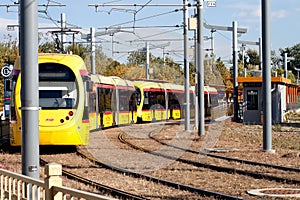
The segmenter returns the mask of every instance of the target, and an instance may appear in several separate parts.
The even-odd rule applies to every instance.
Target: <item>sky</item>
[[[61,13],[65,14],[67,27],[82,34],[75,34],[75,41],[80,42],[86,42],[86,39],[82,39],[82,35],[88,33],[93,26],[100,35],[96,37],[97,44],[102,46],[103,50],[108,57],[112,57],[121,62],[126,62],[127,57],[129,52],[145,48],[147,41],[152,55],[161,57],[168,56],[174,59],[175,62],[183,62],[183,23],[182,0],[141,0],[137,1],[129,0],[87,0],[83,1],[59,0],[40,0],[38,5],[51,5],[47,7],[43,6],[39,6],[38,22],[39,22],[39,32],[43,33],[43,36],[51,38],[50,31],[55,31],[60,27]],[[233,20],[237,22],[239,28],[247,28],[247,33],[240,36],[238,40],[257,42],[261,36],[261,0],[216,0],[216,7],[207,7],[207,2],[204,2],[204,19],[207,24],[221,26],[232,27]],[[300,0],[288,0],[284,1],[274,0],[270,0],[270,27],[271,49],[277,52],[281,48],[291,47],[300,42],[300,28],[299,24],[300,14]],[[5,40],[5,35],[10,34],[17,38],[17,30],[7,32],[7,25],[18,25],[17,5],[8,7],[7,5],[14,5],[14,0],[0,0],[0,40]],[[214,34],[214,51],[215,55],[225,61],[232,59],[232,32],[217,30]],[[194,35],[194,31],[188,31],[188,47],[192,49]],[[195,7],[188,8],[188,16],[193,18]],[[211,42],[208,40],[204,42],[204,49],[211,49]],[[245,50],[250,49],[258,50],[258,46],[254,45],[247,45]],[[204,29],[204,35],[210,37],[211,33],[209,29]],[[114,32],[113,36],[104,30],[111,30],[112,27]],[[67,36],[66,41],[71,41],[73,37]],[[195,4],[195,0],[189,0],[188,3]],[[189,59],[192,59],[192,54],[189,54]],[[99,5],[97,10],[95,5]]]

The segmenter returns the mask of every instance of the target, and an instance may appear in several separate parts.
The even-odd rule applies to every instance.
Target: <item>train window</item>
[[[128,105],[129,99],[129,92],[125,90],[120,90],[119,93],[119,109],[122,111],[129,110],[129,103]]]
[[[166,104],[165,99],[165,94],[163,93],[158,93],[156,97],[156,103],[160,105],[165,108],[165,102]]]
[[[141,92],[139,88],[136,88],[136,101],[137,105],[140,105],[141,101]]]
[[[136,111],[137,110],[136,103],[136,92],[132,92],[134,93],[129,93],[131,94],[129,102],[129,110],[132,111]]]
[[[17,116],[16,117],[15,100],[15,89],[16,81],[13,75],[12,90],[10,100],[11,111],[10,112],[10,119],[12,120],[16,120]]]
[[[62,96],[62,91],[60,90],[39,90],[39,97],[42,98],[61,98]]]
[[[180,104],[178,98],[179,98],[177,94],[175,93],[167,93],[169,94],[168,101],[168,105],[170,109],[179,108],[180,108]]]
[[[54,108],[52,109],[63,108],[72,108],[76,106],[78,97],[78,86],[76,80],[75,74],[66,66],[61,64],[53,63],[43,63],[39,65],[39,101],[40,107],[49,109]]]
[[[210,94],[210,101],[211,107],[215,107],[218,106],[219,103],[219,99],[217,94]]]
[[[55,63],[41,63],[43,64],[39,64],[39,80],[42,81],[55,81],[53,80],[60,81],[64,81],[68,80],[71,81],[75,81],[75,76],[71,69],[70,69],[64,65],[59,64]]]
[[[144,105],[147,104],[149,104],[148,92],[146,90],[144,93]]]
[[[39,106],[44,109],[47,108],[71,108],[75,107],[76,103],[77,95],[77,90],[74,82],[67,82],[61,83],[63,82],[56,83],[58,82],[52,82],[51,84],[48,82],[40,82],[39,91]],[[67,85],[65,86],[55,86],[57,85]]]
[[[102,113],[105,109],[105,100],[104,89],[98,88],[98,108],[100,113]]]
[[[111,89],[105,89],[105,98],[104,96],[105,100],[104,98],[105,106],[105,110],[107,111],[111,111],[114,103],[112,97],[113,90]]]
[[[258,110],[258,90],[248,90],[247,93],[247,110]]]
[[[90,112],[95,112],[96,110],[96,95],[97,94],[93,93],[89,95],[89,106]]]
[[[157,104],[156,93],[154,92],[149,92],[149,102],[150,106]]]

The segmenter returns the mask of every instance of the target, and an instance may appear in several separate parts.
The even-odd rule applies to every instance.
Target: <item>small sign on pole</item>
[[[1,75],[5,77],[9,77],[11,73],[12,69],[12,67],[7,65],[3,66],[5,67],[2,67],[1,71]]]
[[[211,1],[207,1],[207,7],[216,7],[216,1],[212,0]]]

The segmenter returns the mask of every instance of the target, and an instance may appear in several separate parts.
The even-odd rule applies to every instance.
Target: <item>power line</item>
[[[134,23],[134,24],[138,21],[140,21],[153,18],[169,14],[177,12],[181,10],[182,9],[175,9],[175,10],[162,13],[150,16],[144,17],[145,18],[135,19],[130,21],[117,24],[112,25],[111,27],[124,25],[125,24]]]

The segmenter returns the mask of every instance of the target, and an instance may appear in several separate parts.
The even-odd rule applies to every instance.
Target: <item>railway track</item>
[[[206,199],[252,199],[249,195],[245,195],[245,189],[241,193],[237,188],[235,193],[229,192],[220,188],[215,190],[210,187],[202,187],[198,180],[203,178],[203,176],[198,176],[198,172],[216,171],[222,173],[228,174],[226,179],[232,179],[236,181],[245,177],[251,177],[251,180],[259,180],[267,186],[277,187],[288,187],[295,188],[299,187],[300,181],[294,177],[299,177],[299,168],[267,164],[240,159],[226,157],[210,153],[196,151],[191,148],[185,148],[181,145],[177,145],[161,138],[154,131],[147,132],[143,137],[136,139],[131,135],[126,135],[126,130],[121,128],[122,135],[118,133],[118,128],[102,135],[116,139],[113,143],[119,141],[127,151],[140,152],[147,154],[152,154],[156,157],[163,157],[176,164],[169,167],[163,168],[157,172],[140,173],[133,168],[128,167],[123,168],[116,165],[110,165],[88,154],[91,152],[80,151],[66,155],[55,152],[55,155],[50,155],[48,162],[54,162],[61,163],[65,172],[64,176],[87,185],[87,187],[92,188],[92,192],[104,194],[103,192],[117,198],[130,199],[160,199],[164,198],[199,199],[199,196]],[[151,194],[143,191],[143,187],[147,188],[158,187],[165,187],[164,191],[173,188],[172,192],[174,196],[161,194]],[[173,157],[168,154],[160,154],[164,151],[158,151],[151,147],[153,145],[160,149],[167,147],[168,151],[174,151],[185,152],[179,157]],[[191,179],[196,183],[177,180],[173,177],[181,177],[182,173],[188,176],[195,176]],[[97,141],[91,140],[97,144],[97,148],[107,148],[108,152],[112,150],[103,145],[100,141],[104,138],[99,137]],[[111,175],[106,175],[112,171],[120,176],[108,183],[103,183],[102,180],[106,180],[113,179]],[[217,175],[206,174],[212,178],[210,180],[204,179],[202,183],[206,186],[211,180],[215,179]],[[120,187],[115,187],[112,183],[118,182],[123,185],[130,185],[131,189]],[[142,126],[135,125],[127,128],[132,129],[136,126],[137,131],[144,132]],[[207,163],[202,163],[198,161],[199,155],[204,157]],[[222,165],[208,163],[213,159],[218,163],[222,163]],[[178,190],[179,192],[186,192],[183,196],[177,195]],[[249,167],[243,167],[245,164],[250,165],[251,170],[248,170]],[[109,159],[115,155],[107,153]],[[100,174],[104,177],[96,177],[96,174]],[[244,183],[248,182],[249,178],[245,178]],[[88,160],[89,164],[84,164],[85,160]],[[134,183],[142,180],[144,183]],[[116,135],[110,135],[113,131]],[[229,185],[227,187],[237,187]],[[150,127],[155,126],[151,123]],[[149,127],[144,128],[149,130]],[[96,133],[97,137],[100,134]],[[50,158],[55,156],[55,159]],[[246,186],[250,189],[252,187]],[[275,174],[281,174],[280,176]],[[133,187],[135,191],[132,191]]]
[[[98,165],[114,171],[138,178],[142,178],[153,182],[158,183],[171,187],[175,188],[179,190],[189,191],[193,193],[196,193],[204,197],[212,197],[215,199],[222,199],[233,200],[244,199],[238,197],[220,193],[219,192],[211,191],[186,185],[175,182],[170,181],[156,177],[147,175],[130,170],[124,169],[109,165],[103,163],[92,157],[81,151],[77,152],[77,153],[86,158]]]
[[[263,179],[273,181],[282,182],[290,184],[296,184],[294,185],[300,184],[300,180],[291,178],[288,173],[293,172],[299,172],[300,170],[296,168],[290,168],[282,166],[278,166],[260,163],[247,161],[246,160],[232,159],[218,156],[214,156],[210,153],[209,156],[213,157],[217,159],[224,159],[228,161],[231,161],[237,162],[244,165],[248,165],[250,164],[255,166],[266,167],[266,170],[260,168],[260,171],[266,171],[270,173],[269,169],[272,168],[278,170],[272,175],[268,175],[270,174],[260,172],[247,170],[243,169],[239,169],[236,167],[230,167],[220,166],[213,164],[209,164],[198,161],[190,160],[191,159],[180,158],[160,153],[161,152],[152,151],[129,142],[130,141],[126,140],[123,133],[118,137],[121,142],[125,143],[135,149],[148,153],[166,158],[172,160],[202,168],[210,169],[215,171],[228,173],[229,174],[234,174],[232,173],[249,176],[256,179]],[[202,152],[198,152],[186,149],[180,149],[193,154],[199,155],[199,154],[203,155],[207,155],[206,153]],[[283,174],[290,177],[289,178],[281,177],[275,175],[278,173]],[[180,147],[175,147],[171,145],[173,149],[174,148],[178,148]],[[167,144],[160,142],[162,144],[167,145]],[[231,162],[231,166],[233,163]],[[154,137],[149,137],[152,138]]]
[[[102,195],[104,194],[108,194],[114,197],[114,198],[123,199],[142,200],[146,200],[147,198],[142,197],[142,196],[127,192],[123,190],[122,190],[102,184],[88,178],[86,178],[75,173],[70,172],[69,170],[73,168],[74,170],[74,167],[71,167],[67,165],[63,165],[62,175],[68,178],[69,179],[82,183],[86,185],[94,188],[99,191]],[[44,166],[45,165],[49,163],[43,159],[40,159],[40,163]]]
[[[296,172],[300,172],[300,168],[291,167],[285,166],[276,165],[265,163],[251,161],[242,159],[234,158],[223,156],[218,155],[210,153],[203,151],[202,152],[189,149],[178,146],[172,145],[162,141],[149,134],[149,138],[150,138],[163,145],[169,146],[173,148],[182,150],[186,152],[189,152],[193,154],[207,156],[207,157],[211,157],[228,161],[233,162],[241,163],[246,164],[257,166],[261,166],[269,168],[282,170],[285,171]],[[296,184],[300,182],[299,181],[295,181]]]

